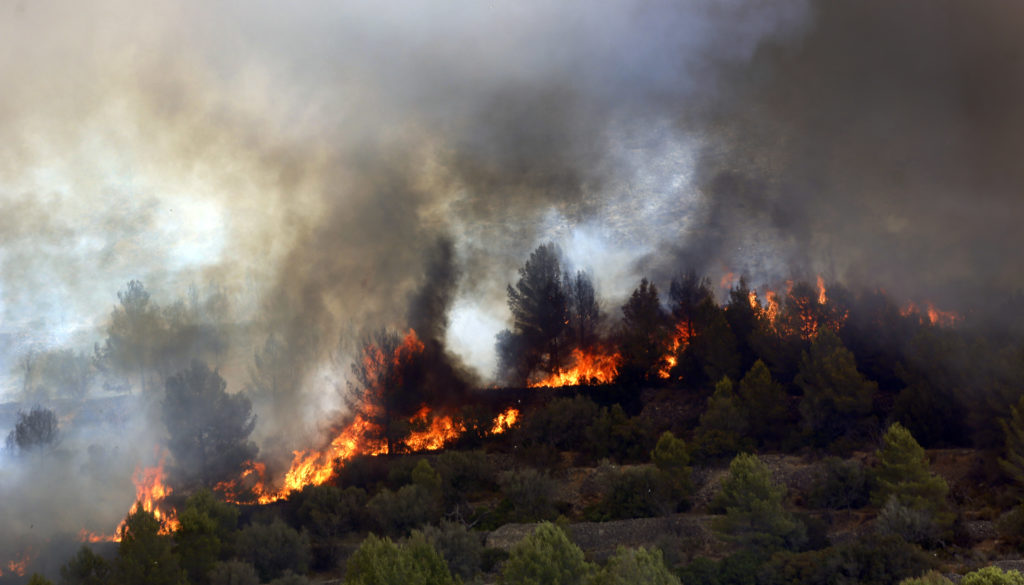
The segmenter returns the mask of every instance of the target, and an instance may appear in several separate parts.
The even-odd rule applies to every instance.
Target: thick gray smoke
[[[747,273],[755,284],[811,274],[960,305],[980,290],[1020,288],[1021,273],[1009,261],[1020,246],[1024,175],[1016,161],[1024,139],[1024,61],[1017,31],[1024,9],[1008,2],[761,0],[505,2],[280,4],[276,3],[0,0],[0,269],[0,332],[8,342],[0,367],[15,373],[24,348],[89,347],[103,337],[116,292],[139,278],[165,307],[193,283],[215,283],[230,301],[228,346],[217,362],[231,390],[252,390],[264,452],[304,447],[334,407],[360,338],[379,327],[417,328],[439,351],[486,377],[492,373],[494,332],[506,326],[505,286],[536,244],[554,239],[578,269],[590,270],[612,312],[644,273],[660,283],[688,267],[711,274]],[[71,508],[62,518],[71,530],[84,522]],[[0,481],[8,495],[24,487],[13,479]]]

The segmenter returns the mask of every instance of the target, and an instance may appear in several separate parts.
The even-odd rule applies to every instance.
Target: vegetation
[[[572,367],[572,349],[598,349],[618,358],[615,383],[600,387],[485,392],[445,412],[464,414],[465,439],[437,452],[408,453],[409,417],[425,405],[439,405],[424,388],[431,364],[415,358],[419,339],[382,330],[353,351],[359,356],[348,398],[377,429],[383,455],[362,455],[339,463],[332,478],[271,505],[229,505],[207,488],[240,475],[243,463],[256,453],[248,439],[254,425],[250,404],[202,360],[218,354],[215,346],[165,359],[161,353],[178,324],[189,322],[187,304],[158,308],[138,282],[120,295],[107,340],[88,372],[74,373],[69,356],[51,359],[76,376],[125,382],[153,396],[155,371],[167,375],[163,405],[175,475],[176,528],[138,510],[128,517],[118,545],[81,548],[60,570],[60,583],[296,584],[342,578],[345,583],[553,583],[707,583],[712,584],[945,583],[941,571],[965,573],[964,583],[1015,583],[1018,576],[979,566],[1024,548],[1024,506],[1019,502],[1024,475],[1024,402],[1012,385],[1024,367],[1024,342],[934,325],[924,315],[903,314],[878,294],[830,291],[827,301],[808,283],[795,283],[770,309],[740,280],[722,306],[709,279],[688,272],[674,279],[664,300],[653,282],[643,279],[615,315],[602,315],[589,275],[567,271],[556,247],[547,244],[535,250],[508,292],[515,323],[498,339],[504,377],[519,384]],[[574,523],[659,517],[645,548],[621,548],[602,562],[590,563],[564,527]],[[267,337],[249,386],[266,395],[287,393],[287,352]],[[20,453],[56,443],[28,421],[33,412],[21,415],[7,445]],[[488,549],[488,532],[518,521],[541,523],[524,541]],[[501,435],[490,432],[496,413],[512,405],[522,412],[518,423]],[[978,538],[967,529],[992,520],[999,538],[972,552]],[[25,364],[35,387],[58,377],[42,374],[43,357]],[[956,457],[971,458],[970,468],[947,472]],[[967,361],[975,375],[965,375],[957,360]],[[80,393],[70,381],[60,395]],[[967,451],[925,451],[950,445]]]

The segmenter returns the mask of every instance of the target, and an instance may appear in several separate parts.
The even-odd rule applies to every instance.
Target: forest
[[[272,337],[254,353],[247,388],[230,392],[218,369],[207,364],[223,351],[214,298],[158,308],[137,280],[120,293],[104,339],[89,356],[65,352],[24,358],[25,389],[39,394],[45,386],[83,400],[91,383],[110,396],[133,396],[154,408],[166,433],[160,465],[136,472],[137,502],[114,533],[80,532],[81,546],[50,575],[25,569],[38,559],[16,558],[0,569],[9,582],[77,584],[440,583],[683,583],[688,584],[947,583],[1022,583],[1014,561],[1024,549],[1024,392],[1024,330],[1010,319],[992,320],[993,311],[958,314],[924,302],[899,304],[880,290],[854,290],[819,278],[757,289],[733,274],[717,284],[688,270],[669,281],[666,294],[643,278],[621,307],[606,307],[587,272],[570,272],[557,245],[544,243],[531,253],[506,291],[512,326],[496,336],[499,387],[481,388],[430,330],[378,330],[364,336],[342,392],[344,407],[319,448],[295,451],[287,470],[261,454],[251,435],[259,424],[253,405],[274,398],[273,383],[286,383]],[[38,406],[20,414],[6,441],[8,455],[27,461],[61,457],[61,422],[51,409]]]

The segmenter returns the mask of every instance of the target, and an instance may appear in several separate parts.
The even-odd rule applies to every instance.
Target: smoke
[[[94,2],[87,5],[50,0],[0,0],[0,136],[0,333],[18,348],[3,351],[0,367],[13,372],[22,348],[89,347],[104,337],[115,292],[140,278],[164,307],[191,283],[216,283],[230,307],[226,349],[218,363],[231,391],[247,388],[253,395],[260,439],[286,453],[334,407],[359,341],[369,330],[414,328],[431,344],[444,380],[468,380],[467,367],[490,375],[494,335],[507,318],[504,290],[535,245],[553,239],[577,268],[591,272],[611,314],[643,274],[664,285],[679,271],[746,273],[754,284],[814,275],[961,306],[985,292],[1022,286],[1009,254],[1020,248],[1024,174],[1015,158],[1023,148],[1024,61],[1015,27],[1023,9],[1007,2],[785,0],[558,2],[349,3],[282,7],[274,2]]]
[[[1006,294],[1023,285],[1008,252],[1019,247],[1024,175],[1016,159],[1023,144],[1024,50],[1014,26],[1024,15],[1021,6],[999,2],[820,2],[814,2],[807,32],[763,44],[749,62],[736,64],[723,71],[718,101],[677,118],[680,130],[696,129],[702,144],[694,183],[702,192],[704,229],[678,244],[676,257],[699,269],[714,270],[716,263],[766,279],[818,273],[859,286],[882,287],[900,296],[925,296],[962,309],[975,308],[985,295]]]

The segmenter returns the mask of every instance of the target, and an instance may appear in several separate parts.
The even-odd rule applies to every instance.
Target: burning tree
[[[363,344],[360,360],[351,366],[355,381],[350,383],[346,403],[353,414],[367,423],[366,431],[382,441],[384,453],[393,453],[401,441],[409,432],[408,420],[420,406],[421,397],[418,392],[412,375],[417,368],[417,360],[424,350],[424,345],[412,329],[403,339],[398,333],[382,329]]]
[[[166,392],[163,407],[163,418],[169,434],[168,447],[175,459],[177,477],[184,485],[200,485],[212,487],[218,482],[233,479],[243,471],[245,463],[256,456],[258,449],[248,438],[255,425],[255,418],[251,413],[251,402],[242,394],[227,394],[226,383],[216,370],[211,371],[205,363],[195,360],[189,368],[169,378],[166,383]]]
[[[622,307],[623,321],[620,333],[623,364],[620,373],[621,379],[629,381],[644,381],[656,378],[665,366],[665,355],[669,347],[670,335],[667,326],[667,315],[661,305],[657,287],[644,278],[629,300]]]

